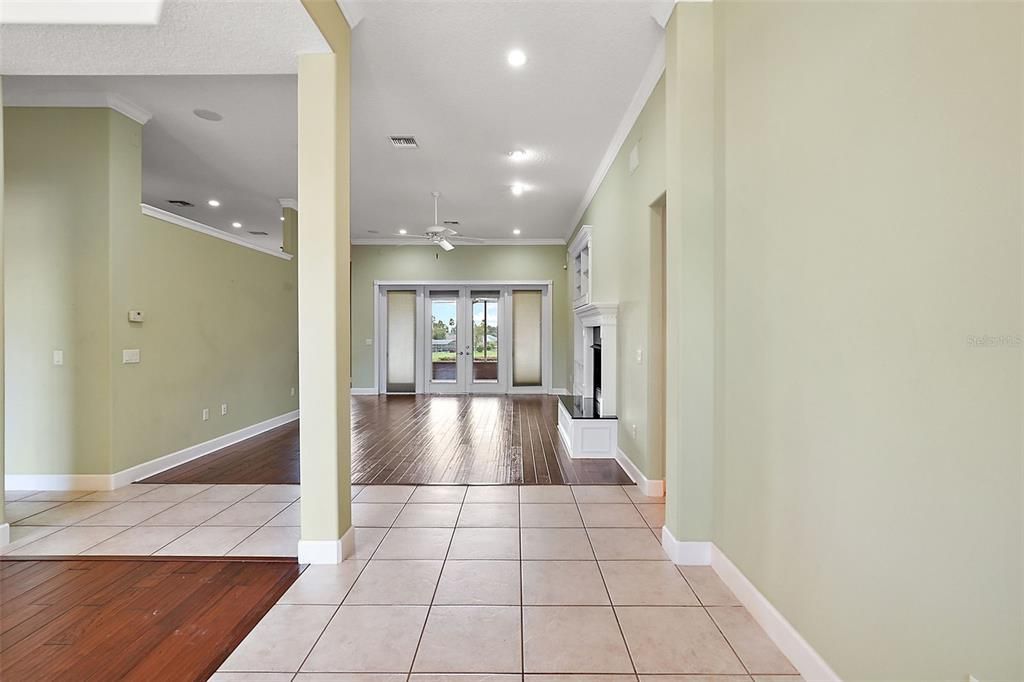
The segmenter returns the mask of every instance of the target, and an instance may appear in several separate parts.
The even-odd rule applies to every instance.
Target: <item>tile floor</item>
[[[310,566],[212,677],[215,682],[343,680],[347,682],[503,682],[527,678],[527,682],[751,682],[798,682],[799,675],[709,567],[675,567],[661,550],[658,533],[664,514],[662,500],[642,497],[636,488],[612,486],[467,487],[368,486],[354,500],[356,556],[337,566]]]

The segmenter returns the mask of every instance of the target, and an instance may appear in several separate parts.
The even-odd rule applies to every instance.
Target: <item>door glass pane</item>
[[[415,327],[416,291],[387,291],[387,392],[415,392]]]
[[[472,346],[473,350],[473,381],[479,383],[498,383],[498,363],[499,357],[498,336],[499,324],[498,309],[499,291],[475,291],[471,293],[473,336]]]
[[[459,298],[458,292],[432,292],[430,296],[431,318],[431,377],[433,382],[454,383],[458,380],[457,355],[458,302]]]
[[[513,350],[513,365],[512,378],[514,386],[540,386],[542,382],[541,370],[542,346],[541,338],[542,296],[540,291],[514,291],[512,295]]]

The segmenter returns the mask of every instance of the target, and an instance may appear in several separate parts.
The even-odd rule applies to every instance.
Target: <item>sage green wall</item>
[[[141,175],[141,128],[135,122],[107,109],[6,109],[7,163],[6,321],[8,385],[7,473],[19,474],[109,474],[297,409],[297,324],[296,261],[287,261],[142,215],[139,206]],[[142,361],[136,365],[121,365],[121,349],[140,348]],[[53,367],[50,354],[55,347],[65,350],[65,366]],[[128,323],[128,310],[143,309],[146,320],[140,325]],[[202,408],[210,409],[209,422],[201,421]],[[220,404],[229,404],[229,415],[220,416]]]
[[[366,345],[365,340],[374,338],[373,301],[373,284],[375,280],[431,281],[446,280],[552,280],[552,388],[567,388],[569,381],[569,357],[572,337],[565,266],[566,250],[564,246],[460,246],[452,252],[438,253],[437,248],[422,246],[399,247],[362,245],[352,247],[352,365],[353,387],[369,388],[375,386],[373,345]]]
[[[651,242],[653,207],[665,192],[665,85],[662,79],[653,91],[577,227],[584,224],[592,225],[592,300],[596,303],[618,303],[617,414],[620,422],[619,447],[649,479],[664,479],[664,453],[660,445],[660,419],[650,419],[652,412],[661,409],[649,394],[651,359],[663,352],[663,345],[651,332],[652,314],[660,314],[660,303],[656,300],[652,310],[653,287],[661,284],[651,279],[652,258],[658,257],[658,245]],[[636,144],[639,148],[640,165],[632,174],[629,170],[629,155]],[[642,350],[643,363],[637,363],[637,350]],[[636,424],[637,436],[633,438],[631,426]]]
[[[6,377],[6,474],[110,473],[109,235],[110,207],[110,168],[108,150],[112,121],[122,116],[105,109],[6,108],[4,118],[5,156],[5,277]],[[65,364],[56,367],[52,361],[53,350],[63,350]]]
[[[1024,680],[1022,605],[1022,255],[1024,134],[1022,33],[1024,5],[1017,3],[774,3],[714,3],[723,131],[720,229],[724,231],[723,383],[724,428],[716,455],[714,542],[846,680],[1010,680]],[[973,345],[971,336],[1011,337],[992,345]]]

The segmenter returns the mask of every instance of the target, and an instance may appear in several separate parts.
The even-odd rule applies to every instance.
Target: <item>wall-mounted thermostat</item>
[[[128,313],[128,318],[129,322],[138,323],[142,323],[144,318],[144,313],[140,310],[130,310]]]

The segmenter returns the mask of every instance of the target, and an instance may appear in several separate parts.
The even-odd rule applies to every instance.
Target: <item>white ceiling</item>
[[[352,78],[352,230],[354,239],[391,239],[400,226],[416,232],[433,222],[431,191],[441,191],[441,219],[459,219],[461,233],[492,239],[563,239],[571,229],[576,212],[661,43],[662,31],[651,15],[666,4],[664,0],[419,2],[390,1],[345,4],[363,17],[353,33]],[[259,244],[280,243],[279,198],[296,196],[296,81],[293,75],[124,76],[128,73],[295,73],[297,53],[327,49],[297,0],[251,2],[246,0],[167,1],[159,27],[0,26],[0,73],[47,74],[113,73],[117,76],[65,78],[5,77],[5,100],[13,104],[54,103],[113,94],[154,115],[144,129],[144,201],[233,233],[231,221],[272,233]],[[412,151],[392,149],[387,135],[416,135],[421,148]],[[529,61],[518,71],[506,65],[506,52],[514,46],[525,50]],[[522,147],[536,153],[527,163],[512,164],[506,152]],[[213,124],[192,116],[195,108],[213,109],[225,117]],[[165,202],[179,197],[197,204],[195,209],[176,209]],[[515,198],[508,189],[513,182],[527,183],[533,189]],[[204,205],[211,196],[222,201],[220,210]]]

